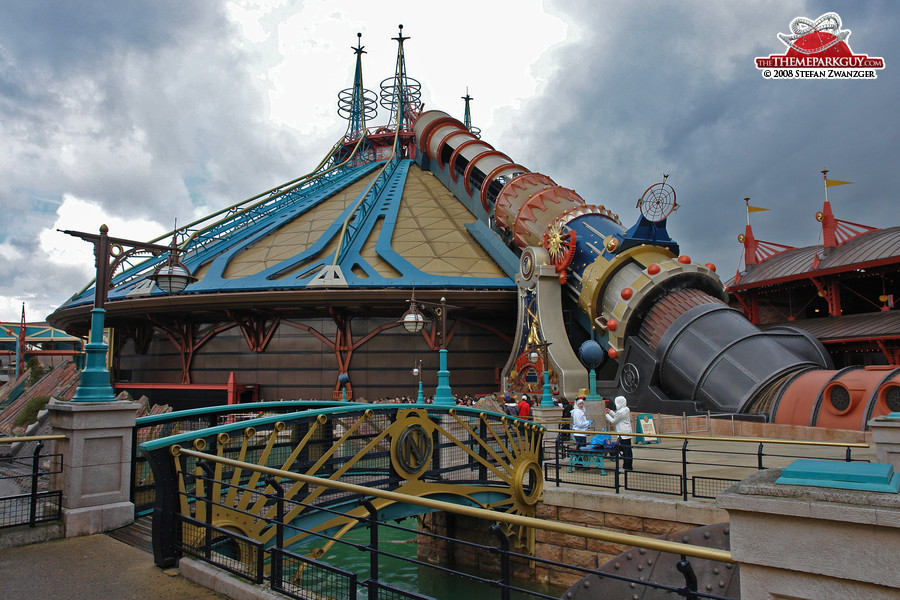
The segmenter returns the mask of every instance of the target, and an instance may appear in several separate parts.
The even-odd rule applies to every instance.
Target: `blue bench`
[[[605,459],[611,453],[615,453],[615,448],[609,448],[593,449],[587,446],[577,446],[571,443],[568,453],[569,463],[568,472],[572,472],[574,467],[595,468],[600,468],[600,475],[605,475]]]

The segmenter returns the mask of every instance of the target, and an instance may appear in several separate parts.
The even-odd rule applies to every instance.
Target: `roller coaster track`
[[[331,183],[353,169],[353,162],[368,135],[368,130],[356,143],[351,154],[339,163],[335,162],[336,154],[346,141],[342,137],[311,172],[218,211],[154,238],[150,244],[168,240],[176,236],[178,247],[186,251],[180,256],[183,261],[199,264],[208,256],[217,252],[235,231],[250,226],[257,226],[289,205],[300,202],[311,193]],[[113,288],[125,285],[148,274],[165,260],[165,256],[151,256],[146,253],[136,253],[122,263],[123,269],[113,277]],[[96,281],[92,279],[72,297],[78,297],[93,287]],[[227,243],[234,243],[233,239]]]

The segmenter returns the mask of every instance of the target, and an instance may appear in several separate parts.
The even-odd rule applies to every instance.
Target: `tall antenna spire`
[[[343,152],[339,159],[343,160],[349,155],[359,139],[367,135],[366,121],[375,117],[377,113],[377,97],[374,92],[365,88],[363,84],[362,63],[362,55],[366,53],[361,43],[361,33],[357,33],[358,43],[356,47],[351,47],[356,56],[356,64],[353,87],[345,89],[339,92],[338,105],[338,115],[348,120],[348,125],[343,142]],[[375,159],[370,146],[364,142],[358,152],[354,164],[361,164]]]
[[[390,112],[387,128],[395,127],[401,131],[412,131],[412,123],[421,110],[421,84],[416,80],[407,76],[406,70],[404,48],[404,41],[411,38],[402,36],[403,25],[401,23],[398,36],[392,39],[398,41],[398,50],[394,77],[381,81],[381,106]]]
[[[480,128],[474,127],[472,126],[472,122],[470,108],[470,102],[473,98],[469,94],[468,86],[466,89],[466,95],[462,98],[465,102],[464,123],[465,127],[476,137],[480,139],[481,132]]]

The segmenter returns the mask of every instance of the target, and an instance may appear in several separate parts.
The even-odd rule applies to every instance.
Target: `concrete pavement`
[[[93,535],[77,538],[63,539],[20,547],[0,550],[0,597],[36,600],[177,600],[192,599],[203,600],[228,598],[181,577],[177,568],[163,570],[153,564],[152,555],[104,535]]]

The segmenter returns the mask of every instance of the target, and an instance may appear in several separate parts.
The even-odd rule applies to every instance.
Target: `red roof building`
[[[784,247],[767,256],[757,248],[766,244],[753,239],[749,224],[743,238],[746,268],[727,284],[734,306],[741,309],[752,322],[762,327],[789,325],[809,331],[827,347],[837,368],[856,365],[900,365],[900,315],[895,306],[900,299],[900,227],[876,229],[834,219],[826,202],[825,209],[816,215],[823,228],[824,245],[799,248]],[[830,235],[824,230],[831,225],[840,235]]]
[[[877,228],[836,219],[827,198],[827,186],[843,184],[826,179],[826,199],[822,210],[814,215],[822,228],[821,245],[798,248],[756,240],[748,220],[746,231],[738,239],[743,244],[745,269],[727,283],[731,304],[764,330],[788,325],[803,330],[818,339],[828,351],[837,371],[811,371],[788,382],[767,408],[772,421],[778,423],[866,429],[868,418],[889,411],[900,411],[900,312],[895,304],[900,300],[900,227]],[[753,210],[747,198],[748,214]]]

